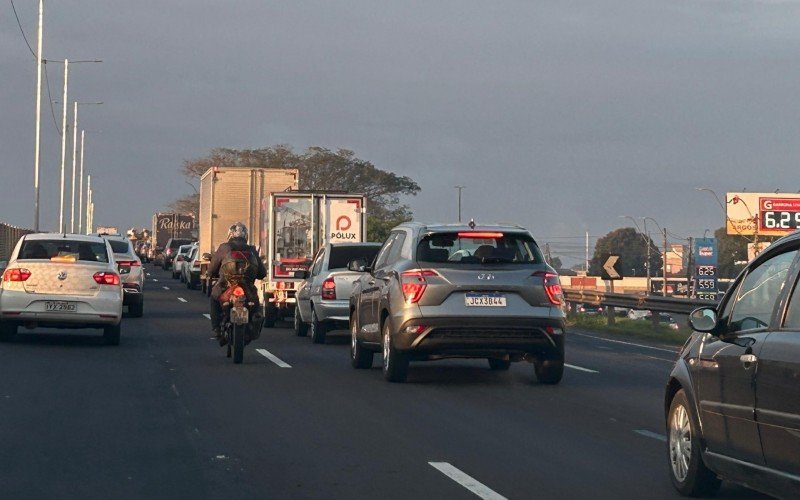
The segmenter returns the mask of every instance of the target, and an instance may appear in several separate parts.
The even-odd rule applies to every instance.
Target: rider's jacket
[[[220,276],[220,271],[223,264],[231,256],[231,252],[239,251],[248,254],[247,259],[250,263],[250,267],[255,273],[248,273],[248,286],[253,289],[253,281],[256,279],[264,279],[267,275],[267,271],[254,246],[248,245],[244,239],[238,238],[232,238],[226,243],[220,245],[212,257],[208,273],[211,278],[219,278],[212,290],[212,297],[217,298],[227,289],[228,285],[225,280],[224,276]]]

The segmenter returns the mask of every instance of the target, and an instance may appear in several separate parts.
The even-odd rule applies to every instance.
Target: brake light
[[[336,300],[336,286],[333,278],[328,278],[322,283],[321,298],[324,300]]]
[[[556,273],[539,271],[532,275],[543,278],[543,285],[547,296],[550,302],[554,305],[562,305],[564,300],[563,292],[558,275]]]
[[[459,232],[458,235],[459,238],[489,239],[498,239],[503,237],[505,233],[497,232]]]
[[[9,282],[24,282],[30,277],[32,273],[28,269],[22,268],[12,268],[5,271],[3,275],[3,281]]]
[[[401,273],[401,286],[404,297],[407,303],[411,304],[419,302],[423,295],[427,286],[427,282],[426,277],[440,276],[434,270],[426,269],[417,269],[406,271]]]
[[[104,285],[120,285],[120,277],[116,273],[110,272],[98,272],[93,275],[93,279],[99,284]]]
[[[245,296],[245,292],[242,287],[235,287],[232,293],[236,298]]]

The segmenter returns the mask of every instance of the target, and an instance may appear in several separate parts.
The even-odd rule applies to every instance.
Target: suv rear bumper
[[[408,320],[393,335],[394,345],[399,350],[412,353],[475,356],[498,354],[533,354],[556,357],[562,355],[564,347],[565,326],[563,320],[556,318],[551,319],[533,318],[448,318],[417,318]],[[419,333],[412,331],[417,327],[426,327]]]

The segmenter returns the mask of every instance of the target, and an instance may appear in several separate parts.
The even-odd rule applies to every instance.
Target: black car
[[[187,239],[170,238],[167,242],[164,249],[162,267],[165,270],[170,269],[174,258],[178,254],[178,250],[180,246],[192,244],[193,240]]]
[[[800,498],[800,290],[797,279],[800,272],[800,231],[775,242],[746,267],[725,295],[718,307],[706,307],[695,310],[690,317],[690,324],[695,332],[685,344],[673,369],[666,389],[665,410],[667,427],[669,472],[674,486],[685,495],[713,495],[723,479],[739,483],[768,494],[788,498]]]

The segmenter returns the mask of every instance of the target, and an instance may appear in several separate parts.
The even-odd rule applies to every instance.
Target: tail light
[[[328,278],[322,283],[321,298],[324,300],[336,300],[336,286],[333,278]]]
[[[9,282],[24,282],[31,276],[31,272],[27,269],[23,268],[12,268],[5,271],[3,275],[3,281]]]
[[[564,301],[563,291],[557,273],[539,271],[532,275],[543,278],[543,285],[549,301],[554,305],[562,305]]]
[[[111,272],[98,272],[93,275],[93,279],[99,284],[104,285],[120,285],[120,278],[118,274]]]
[[[235,287],[232,293],[234,297],[240,298],[245,296],[245,292],[243,288],[241,287]]]
[[[173,248],[167,248],[165,253],[166,253],[167,256],[171,256],[174,250]]]
[[[478,232],[473,231],[469,232],[459,232],[457,237],[461,238],[486,239],[496,239],[503,238],[504,233],[500,232]]]
[[[407,271],[401,273],[401,286],[404,297],[407,303],[412,304],[419,302],[423,295],[427,286],[427,277],[439,276],[437,272],[429,269],[416,269]]]

